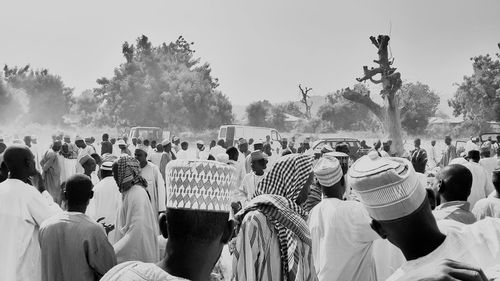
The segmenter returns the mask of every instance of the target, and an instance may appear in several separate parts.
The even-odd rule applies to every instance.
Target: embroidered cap
[[[167,203],[166,204],[167,208],[182,209],[187,209],[204,211],[225,212],[230,212],[230,192],[235,189],[236,181],[236,173],[235,168],[225,164],[214,161],[202,160],[175,160],[168,163],[166,167]]]
[[[102,163],[100,169],[104,171],[112,171],[113,162],[111,161],[107,161]]]
[[[426,192],[419,179],[412,165],[408,160],[402,158],[384,157],[380,157],[375,150],[359,159],[352,165],[348,173],[348,181],[360,200],[364,205],[372,218],[383,221],[398,219],[409,215],[418,209],[424,201],[426,197]]]
[[[330,156],[330,157],[326,156],[319,159],[317,163],[313,169],[315,175],[321,186],[326,187],[330,187],[339,182],[343,176],[343,172],[339,161],[334,157]]]

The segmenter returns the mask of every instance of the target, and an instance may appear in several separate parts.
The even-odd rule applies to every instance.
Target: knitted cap
[[[343,176],[343,173],[339,161],[334,157],[321,157],[313,169],[314,173],[321,186],[326,187],[330,187],[340,181]]]
[[[200,160],[175,160],[168,163],[166,167],[167,208],[182,209],[187,209],[204,211],[225,212],[230,212],[230,195],[236,184],[236,172],[235,168],[225,164],[214,161]]]
[[[380,157],[374,150],[367,155],[360,158],[352,165],[348,173],[348,182],[366,208],[372,218],[383,221],[401,218],[409,215],[418,209],[424,201],[426,197],[426,192],[418,178],[411,163],[407,160],[402,158]]]

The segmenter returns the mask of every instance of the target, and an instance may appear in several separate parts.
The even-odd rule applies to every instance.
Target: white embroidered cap
[[[321,186],[326,187],[330,187],[339,182],[343,176],[343,172],[339,161],[334,157],[323,157],[318,160],[317,164],[313,168],[314,173]]]
[[[166,167],[167,208],[222,212],[230,212],[230,195],[236,184],[236,171],[234,167],[216,161],[200,160],[175,160],[168,163]]]
[[[384,157],[380,157],[374,150],[367,155],[360,158],[350,168],[348,174],[348,182],[373,219],[384,221],[392,220],[408,216],[419,208],[426,198],[426,192],[419,179],[412,165],[408,160],[402,158]]]

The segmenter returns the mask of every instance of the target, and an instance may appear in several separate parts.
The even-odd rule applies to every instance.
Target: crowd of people
[[[455,148],[450,137],[445,138],[446,149],[440,155],[435,149],[436,141],[432,141],[430,152],[422,148],[420,139],[415,140],[413,150],[404,155],[395,155],[390,142],[376,142],[372,149],[362,142],[363,148],[372,150],[362,157],[351,155],[347,143],[322,146],[320,150],[313,150],[305,140],[296,150],[292,141],[283,140],[278,147],[269,139],[240,139],[228,145],[223,139],[206,144],[203,140],[196,141],[196,149],[189,149],[189,143],[177,137],[160,141],[137,138],[111,138],[104,133],[99,143],[92,137],[53,136],[51,145],[43,151],[29,135],[8,145],[0,141],[0,280],[105,280],[239,280],[342,280],[500,280],[500,139],[483,141],[472,137],[462,152]]]

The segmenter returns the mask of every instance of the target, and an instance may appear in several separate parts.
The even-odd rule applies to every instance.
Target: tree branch
[[[342,96],[346,99],[353,102],[362,104],[365,106],[377,116],[380,120],[384,120],[385,117],[383,111],[382,107],[376,103],[370,98],[369,93],[367,94],[362,94],[353,90],[349,89],[351,88],[347,88],[343,90],[342,91]]]
[[[378,68],[374,68],[368,69],[368,67],[363,65],[364,77],[360,78],[356,78],[357,81],[360,82],[371,79],[375,75],[383,73],[383,69],[379,67]]]

